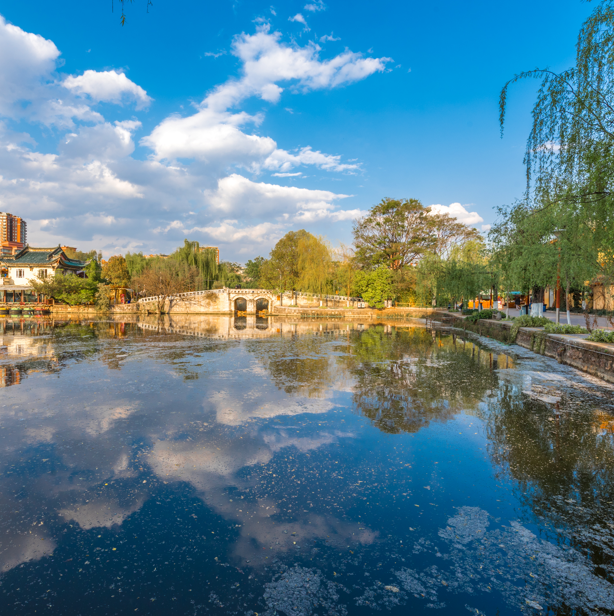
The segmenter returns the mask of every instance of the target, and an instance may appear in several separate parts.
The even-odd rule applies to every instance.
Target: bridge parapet
[[[263,289],[237,289],[223,288],[217,289],[181,293],[166,297],[160,296],[152,296],[139,299],[138,304],[145,310],[150,312],[153,307],[157,310],[160,304],[164,302],[164,312],[171,313],[231,313],[238,310],[250,313],[254,313],[262,309],[273,313],[276,306],[292,306],[316,308],[321,307],[343,307],[350,308],[359,306],[360,298],[335,295],[322,295],[311,293],[288,291],[281,294],[273,290]]]

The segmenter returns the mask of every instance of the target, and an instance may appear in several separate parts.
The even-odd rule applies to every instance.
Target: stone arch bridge
[[[333,307],[355,307],[360,300],[343,296],[323,296],[307,293],[289,291],[281,294],[271,290],[261,289],[234,289],[225,288],[205,291],[183,293],[164,298],[160,297],[151,297],[143,298],[138,301],[139,308],[147,312],[157,312],[163,303],[165,313],[227,313],[244,312],[250,314],[255,314],[262,312],[275,313],[276,308],[282,306],[286,307],[293,306],[308,308],[313,308],[321,306]]]

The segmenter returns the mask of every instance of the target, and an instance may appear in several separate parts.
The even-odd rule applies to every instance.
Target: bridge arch
[[[271,307],[271,300],[267,297],[257,297],[255,304],[256,312],[259,313],[265,311],[270,313]]]
[[[238,297],[234,299],[233,306],[235,312],[247,312],[247,299],[243,297]]]

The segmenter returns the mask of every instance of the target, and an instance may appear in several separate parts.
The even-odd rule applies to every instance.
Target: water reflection
[[[397,328],[381,325],[373,327],[348,343],[348,352],[340,360],[354,376],[356,381],[353,399],[356,409],[371,420],[380,430],[390,433],[415,432],[429,425],[431,421],[447,421],[462,411],[467,412],[474,410],[488,392],[496,388],[498,379],[494,369],[500,359],[492,353],[483,351],[475,344],[464,340],[458,344],[455,336],[437,336],[434,331],[412,328]],[[502,355],[501,360],[510,365],[509,356]]]
[[[527,353],[512,357],[508,348],[414,327],[311,322],[255,317],[172,317],[158,320],[2,323],[0,383],[15,384],[0,395],[0,605],[3,613],[97,614],[138,612],[152,614],[361,614],[386,608],[399,615],[439,608],[442,613],[603,613],[614,608],[610,561],[614,550],[612,388],[547,359]]]

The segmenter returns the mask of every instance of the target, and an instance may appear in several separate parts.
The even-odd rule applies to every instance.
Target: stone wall
[[[548,334],[541,328],[520,328],[516,337],[515,344],[543,355],[556,359],[561,363],[568,365],[614,384],[614,345],[592,342],[585,339],[585,335],[568,335]],[[472,323],[460,316],[448,314],[441,319],[445,323],[449,323],[456,327],[509,344],[511,340],[511,323],[485,319]]]

